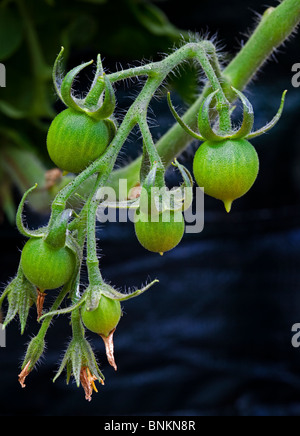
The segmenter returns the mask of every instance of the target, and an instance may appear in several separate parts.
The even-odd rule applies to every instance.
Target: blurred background
[[[6,348],[0,348],[0,415],[46,415],[161,416],[296,416],[300,414],[300,350],[291,347],[292,326],[300,320],[300,146],[299,133],[300,90],[291,86],[293,64],[300,62],[298,33],[267,63],[245,92],[254,105],[256,126],[261,127],[274,116],[278,108],[282,91],[288,89],[287,103],[281,121],[272,132],[253,141],[260,157],[261,169],[257,182],[247,195],[234,203],[233,211],[227,216],[220,201],[205,197],[205,229],[200,235],[186,235],[180,246],[163,257],[146,252],[137,243],[132,224],[109,224],[98,226],[104,278],[119,287],[138,286],[150,278],[159,278],[160,283],[142,297],[124,304],[124,314],[115,337],[116,358],[119,369],[116,374],[107,364],[101,339],[90,335],[107,381],[90,403],[85,402],[83,390],[72,383],[67,387],[63,376],[53,385],[52,379],[70,338],[70,327],[66,318],[56,319],[48,334],[47,351],[40,366],[29,377],[25,391],[18,385],[17,376],[28,340],[39,330],[33,312],[24,335],[20,336],[17,321],[7,328]],[[158,60],[192,34],[199,33],[216,38],[226,61],[230,60],[246,40],[266,6],[258,0],[220,0],[177,3],[173,1],[113,0],[5,0],[0,3],[0,60],[6,67],[7,88],[0,88],[0,213],[1,257],[0,282],[4,285],[15,274],[24,240],[17,232],[14,221],[15,210],[25,189],[38,182],[40,187],[26,210],[27,223],[33,228],[47,222],[50,201],[64,182],[59,177],[49,181],[49,171],[53,168],[46,151],[46,136],[49,123],[63,107],[56,99],[51,80],[51,67],[62,44],[66,50],[66,69],[102,54],[105,68],[111,72],[144,59]],[[176,103],[188,108],[199,90],[193,69],[185,67],[180,78],[168,81]],[[163,96],[152,104],[154,122],[153,135],[157,139],[174,123]],[[118,117],[122,116],[139,87],[131,83],[129,90],[123,83],[118,88]],[[140,150],[139,137],[133,135],[117,165],[121,165],[135,157]],[[189,168],[197,144],[193,144],[180,159]],[[82,77],[82,93],[91,80],[88,69]],[[277,1],[269,0],[267,6],[277,6]]]

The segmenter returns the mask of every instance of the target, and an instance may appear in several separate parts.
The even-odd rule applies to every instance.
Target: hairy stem
[[[268,9],[262,18],[259,24],[247,43],[223,72],[223,88],[229,89],[231,85],[242,91],[274,51],[278,47],[294,32],[300,21],[300,4],[299,0],[284,0],[280,5],[273,9]],[[189,145],[194,140],[176,123],[156,144],[157,150],[163,162],[166,167],[170,166],[174,159],[182,153]],[[127,166],[118,170],[115,170],[111,177],[111,185],[116,189],[120,179],[128,179],[128,191],[139,181],[139,174],[141,163],[141,158],[138,158]],[[209,87],[205,87],[202,93],[191,107],[187,111],[182,118],[194,131],[197,126],[197,119],[199,111],[204,99],[210,92]],[[227,96],[228,100],[232,102],[236,98],[233,93],[228,92]],[[212,53],[211,62],[216,58]],[[221,69],[217,68],[216,72]]]
[[[299,0],[284,0],[278,7],[267,9],[256,29],[247,43],[226,69],[224,73],[226,77],[234,88],[242,90],[255,75],[261,67],[274,51],[279,46],[294,32],[300,21],[300,4]]]

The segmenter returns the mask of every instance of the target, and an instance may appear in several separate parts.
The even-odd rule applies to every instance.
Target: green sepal
[[[199,131],[203,137],[207,140],[216,142],[220,141],[224,139],[224,137],[219,135],[215,133],[211,125],[210,116],[210,105],[212,101],[219,91],[219,90],[212,92],[204,101],[200,109],[198,119],[198,123]]]
[[[160,176],[158,177],[160,167],[158,162],[155,162],[152,166],[145,179],[144,180],[139,201],[139,206],[142,212],[151,215],[156,215],[160,213],[160,209],[159,200],[162,194],[161,190],[164,190],[165,185],[161,188],[157,181]]]
[[[144,141],[143,142],[143,149],[141,166],[140,171],[140,183],[142,186],[145,181],[147,176],[151,169],[151,163],[150,158],[148,153],[147,148]]]
[[[97,377],[98,381],[102,383],[106,379],[100,370],[98,365],[93,351],[91,346],[87,340],[83,336],[77,339],[73,338],[69,345],[59,368],[53,380],[54,383],[62,373],[65,367],[67,370],[67,382],[68,384],[71,376],[73,374],[77,386],[80,387],[80,374],[82,367],[88,367],[91,373]],[[84,329],[83,332],[84,335]]]
[[[89,109],[93,110],[93,108],[98,107],[99,101],[105,88],[105,82],[103,81],[98,80],[99,76],[103,76],[103,68],[100,54],[98,54],[97,59],[97,66],[95,76],[89,91],[87,95],[84,100],[84,106]]]
[[[247,135],[249,135],[252,130],[254,123],[254,114],[253,107],[249,100],[238,90],[233,87],[231,87],[235,94],[239,97],[242,102],[243,106],[243,121],[241,126],[239,130],[234,134],[230,136],[230,139],[241,139],[247,137]]]
[[[245,139],[249,140],[259,136],[269,131],[277,124],[281,117],[284,107],[285,100],[287,92],[287,90],[285,90],[282,95],[281,102],[279,109],[277,113],[273,119],[267,125],[260,129],[247,135]]]
[[[198,140],[202,141],[206,140],[201,135],[193,131],[181,118],[177,113],[172,103],[170,95],[170,92],[168,92],[167,97],[168,104],[171,112],[178,123],[183,129],[185,132],[194,138]]]
[[[54,248],[63,248],[66,244],[66,237],[68,222],[73,212],[70,208],[60,213],[57,218],[53,221],[51,221],[51,225],[46,236],[45,235],[44,241],[48,244]]]
[[[72,87],[75,79],[78,74],[85,68],[93,63],[92,59],[91,61],[87,62],[72,69],[65,77],[62,82],[60,89],[61,98],[64,104],[68,107],[76,111],[83,112],[84,112],[84,110],[79,104],[79,100],[76,99],[72,94]]]
[[[37,187],[37,183],[35,185],[26,191],[23,196],[19,204],[16,216],[16,224],[19,231],[23,236],[30,238],[35,237],[35,238],[40,237],[44,237],[46,233],[46,227],[43,227],[39,229],[35,230],[30,230],[24,225],[23,218],[23,213],[24,205],[29,194],[34,191]]]
[[[85,307],[87,311],[93,311],[97,309],[99,305],[103,292],[105,285],[103,284],[104,285],[94,286],[90,286],[86,289],[85,294],[86,298],[85,299]]]
[[[45,342],[44,337],[41,337],[38,335],[32,339],[29,344],[21,369],[24,369],[27,364],[29,364],[28,369],[28,371],[31,371],[39,360],[43,354],[45,349]]]
[[[156,279],[149,284],[142,288],[128,293],[123,293],[118,291],[111,286],[106,284],[101,288],[101,293],[107,297],[108,298],[119,301],[126,301],[137,297],[141,295],[150,289],[154,284],[159,283],[159,280]]]
[[[61,47],[61,50],[56,59],[54,63],[53,71],[52,73],[53,83],[57,94],[60,98],[62,101],[61,90],[61,84],[62,80],[61,75],[62,75],[61,66],[62,59],[64,51],[64,47]]]
[[[6,328],[7,326],[15,317],[18,313],[20,323],[21,333],[23,335],[26,325],[30,308],[36,301],[37,297],[37,292],[35,286],[30,283],[26,278],[23,273],[21,268],[19,266],[18,274],[10,283],[7,287],[3,294],[7,297],[9,304],[5,319],[3,323],[3,327]]]
[[[106,125],[109,130],[109,134],[110,138],[109,142],[111,142],[115,136],[117,131],[117,128],[115,122],[111,119],[108,118],[102,121],[106,124]]]
[[[183,179],[183,182],[179,188],[170,191],[169,194],[173,200],[173,204],[171,206],[170,211],[186,211],[191,205],[193,201],[193,178],[189,171],[175,159],[175,161],[171,164],[178,169]]]
[[[80,374],[83,362],[83,359],[81,347],[81,343],[74,341],[72,345],[71,350],[70,357],[72,365],[72,373],[75,379],[77,387],[81,386],[80,385]]]
[[[59,309],[54,311],[50,311],[41,316],[39,320],[40,322],[44,320],[45,318],[50,317],[64,315],[70,313],[71,313],[75,310],[81,307],[86,300],[88,295],[84,294],[77,303],[68,307],[64,309]]]
[[[103,120],[108,118],[112,115],[114,111],[116,106],[116,102],[115,93],[112,85],[106,74],[104,74],[98,78],[98,82],[99,82],[104,85],[105,95],[103,103],[99,108],[94,111],[91,112],[87,111],[87,114],[91,117],[96,120]]]

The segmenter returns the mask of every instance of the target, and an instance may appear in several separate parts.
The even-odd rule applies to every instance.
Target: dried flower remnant
[[[114,352],[114,346],[113,337],[116,330],[115,328],[109,335],[108,337],[104,336],[105,335],[100,335],[103,340],[105,345],[107,358],[110,365],[117,371],[117,366],[115,361]]]
[[[94,390],[97,394],[99,392],[98,391],[95,384],[95,381],[100,380],[96,376],[92,374],[89,368],[85,366],[84,365],[81,369],[80,374],[80,381],[83,388],[85,392],[85,396],[86,400],[90,402],[92,399],[92,395]],[[104,380],[100,379],[101,384],[104,385]]]
[[[24,388],[26,387],[25,383],[26,377],[30,374],[31,370],[30,365],[31,367],[31,361],[29,361],[26,365],[21,372],[18,377],[19,383],[20,383],[22,388]]]

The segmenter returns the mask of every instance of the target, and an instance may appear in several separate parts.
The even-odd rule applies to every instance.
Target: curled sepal
[[[156,279],[149,284],[142,288],[137,290],[132,291],[128,293],[123,293],[118,291],[114,288],[108,284],[104,284],[100,292],[108,298],[115,300],[122,301],[126,301],[137,297],[141,295],[150,289],[154,284],[159,283],[159,280]]]
[[[204,137],[199,134],[195,132],[188,126],[186,124],[180,117],[177,113],[172,103],[170,95],[170,92],[168,92],[167,97],[169,107],[175,119],[178,123],[184,130],[187,133],[194,138],[198,140],[203,141],[205,140]]]
[[[252,130],[254,123],[254,114],[253,107],[249,100],[239,91],[233,87],[231,87],[235,94],[239,97],[242,102],[243,106],[243,120],[242,124],[240,128],[235,134],[231,135],[230,139],[241,139],[247,137],[247,135],[249,135]]]
[[[192,176],[188,170],[176,160],[171,164],[178,169],[183,179],[183,182],[179,188],[170,191],[171,205],[172,207],[168,210],[177,211],[184,211],[188,210],[191,205],[193,201],[193,180]]]
[[[98,54],[97,59],[97,64],[96,71],[92,84],[88,93],[84,100],[84,104],[87,109],[88,107],[91,111],[92,110],[96,107],[97,108],[99,103],[99,100],[102,99],[102,94],[105,88],[105,84],[104,80],[98,80],[99,77],[103,75],[103,73],[104,73],[100,54]],[[100,101],[101,105],[103,101]]]
[[[38,334],[37,336],[33,338],[29,344],[22,366],[21,371],[18,377],[19,378],[19,382],[23,388],[27,387],[25,386],[25,380],[41,357],[44,351],[45,347],[45,341],[43,335],[41,338]]]
[[[64,47],[61,47],[61,50],[56,59],[54,64],[52,76],[53,80],[53,83],[57,94],[60,98],[62,100],[61,92],[62,74],[62,69],[61,67],[62,59],[64,51]]]
[[[66,238],[67,228],[69,220],[72,215],[73,211],[71,209],[67,209],[60,213],[56,219],[52,221],[50,227],[46,236],[44,240],[51,246],[54,248],[61,248],[65,246],[66,242]]]
[[[246,138],[247,139],[249,140],[259,136],[263,134],[268,132],[270,130],[277,124],[281,117],[283,111],[287,90],[285,90],[282,95],[281,102],[278,112],[272,120],[272,121],[267,124],[267,125],[260,129],[247,135]]]
[[[105,95],[103,103],[99,108],[94,111],[90,112],[87,112],[88,115],[94,119],[99,120],[103,120],[109,118],[113,113],[115,109],[116,105],[116,100],[115,95],[112,84],[111,83],[106,74],[104,73],[103,75],[99,77],[97,82],[100,82],[101,86],[101,88],[103,84],[104,88]]]
[[[85,294],[85,302],[86,300],[85,306],[86,310],[91,311],[93,311],[97,309],[102,295],[102,291],[105,286],[104,283],[103,285],[95,286],[89,286],[86,290],[84,296]]]
[[[217,94],[220,90],[215,90],[217,91],[212,92],[204,101],[200,109],[198,119],[198,123],[199,131],[204,138],[206,139],[204,140],[212,141],[216,142],[221,141],[225,138],[229,137],[227,136],[222,136],[217,134],[213,129],[211,125],[210,116],[210,106],[213,99]]]
[[[78,302],[73,305],[70,306],[65,308],[66,309],[60,309],[52,311],[50,311],[42,315],[39,319],[40,322],[44,320],[45,318],[50,317],[58,316],[67,314],[71,313],[77,309],[79,309],[83,304],[86,300],[87,296],[87,294],[84,294],[79,300]]]
[[[37,230],[30,230],[24,225],[23,220],[23,211],[26,200],[29,194],[34,191],[37,187],[37,183],[35,185],[26,191],[23,196],[18,207],[17,213],[16,216],[16,224],[19,231],[22,235],[29,238],[36,237],[44,237],[46,233],[46,228],[44,227]]]
[[[37,293],[36,289],[26,278],[23,273],[21,268],[19,268],[17,276],[9,283],[7,287],[4,291],[0,299],[0,308],[4,299],[6,296],[9,304],[5,319],[3,323],[3,329],[18,315],[19,317],[21,332],[22,335],[25,329],[28,316],[30,308],[33,305],[37,298]]]
[[[60,95],[62,100],[64,104],[75,111],[84,112],[84,110],[79,104],[79,100],[75,98],[72,94],[72,89],[74,81],[77,75],[85,68],[93,63],[93,60],[90,61],[82,64],[74,68],[66,75],[61,84],[60,91]]]
[[[143,142],[143,147],[142,160],[140,170],[140,185],[142,185],[143,184],[151,169],[151,164],[150,157],[148,152],[147,147],[144,141]]]
[[[85,392],[85,396],[86,400],[91,401],[93,391],[98,392],[94,381],[99,381],[103,386],[105,379],[99,368],[93,351],[90,344],[83,336],[78,339],[72,339],[65,354],[57,373],[53,381],[55,382],[62,373],[65,368],[67,369],[67,382],[68,384],[72,374],[78,387],[82,386]]]
[[[160,211],[159,199],[162,191],[165,192],[165,187],[160,188],[157,183],[159,168],[159,163],[155,162],[151,167],[151,168],[143,183],[140,196],[139,203],[140,208],[143,213],[151,215],[159,215]]]

